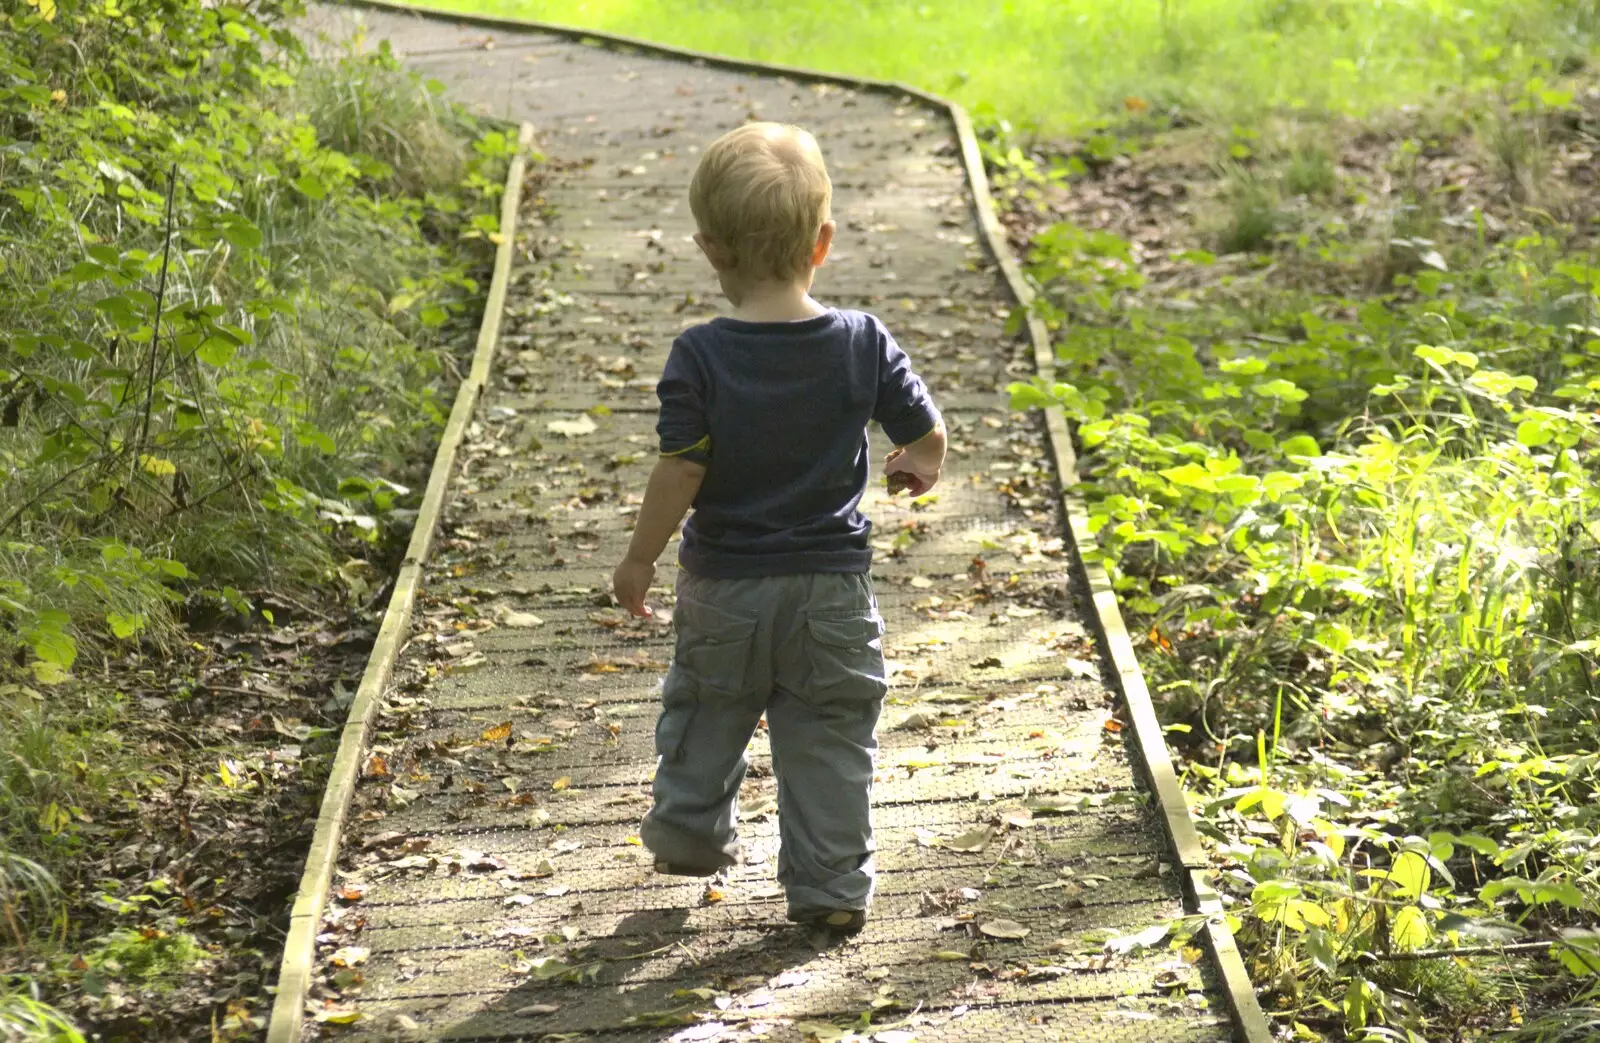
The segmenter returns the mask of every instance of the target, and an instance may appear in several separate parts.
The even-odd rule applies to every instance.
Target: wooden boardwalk
[[[311,22],[342,37],[363,21],[368,47],[387,39],[398,56],[480,110],[537,126],[545,178],[525,207],[494,375],[469,434],[413,624],[362,776],[322,932],[306,1031],[359,1039],[828,1040],[850,1030],[878,1040],[1224,1040],[1231,1028],[1210,961],[1198,949],[1107,952],[1104,941],[1182,916],[1180,873],[1136,774],[1072,576],[1057,478],[1039,418],[1008,411],[1004,385],[1033,372],[1032,349],[1004,331],[1012,301],[980,234],[955,135],[945,115],[908,98],[712,68],[539,34],[324,7]],[[652,725],[671,642],[665,623],[633,622],[609,604],[609,571],[623,550],[654,454],[654,385],[675,332],[720,307],[715,282],[693,245],[685,190],[701,144],[750,117],[800,123],[817,133],[834,178],[838,244],[816,287],[819,300],[878,312],[929,379],[951,432],[947,482],[921,507],[869,491],[892,682],[876,782],[881,891],[864,934],[833,945],[785,922],[775,872],[775,789],[759,733],[742,801],[746,863],[708,884],[654,876],[636,837],[654,765]],[[675,567],[669,547],[654,600],[668,605]]]

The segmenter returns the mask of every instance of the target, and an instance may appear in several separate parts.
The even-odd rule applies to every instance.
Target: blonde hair
[[[702,235],[724,252],[728,266],[743,275],[758,279],[793,278],[808,268],[821,225],[829,219],[832,187],[815,137],[800,127],[769,122],[753,122],[723,135],[706,148],[693,175],[689,192],[690,207]]]

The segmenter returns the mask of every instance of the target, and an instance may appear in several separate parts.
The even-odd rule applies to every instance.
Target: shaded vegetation
[[[250,1034],[258,1024],[270,923],[285,913],[307,813],[348,696],[336,682],[357,659],[418,497],[407,487],[424,466],[456,373],[453,357],[480,298],[471,270],[485,259],[508,139],[480,126],[385,54],[309,65],[289,28],[295,1],[205,6],[172,0],[0,4],[0,656],[0,938],[0,1036],[73,1038],[52,1003],[109,1038]]]

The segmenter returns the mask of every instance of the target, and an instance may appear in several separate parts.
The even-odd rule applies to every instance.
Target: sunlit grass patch
[[[1015,0],[1011,2],[889,0],[864,5],[846,0],[798,0],[780,5],[716,0],[438,0],[438,7],[564,22],[744,57],[805,65],[835,72],[897,79],[950,95],[971,106],[1053,131],[1078,131],[1121,109],[1130,97],[1185,117],[1248,122],[1264,111],[1303,109],[1360,114],[1546,68],[1560,71],[1588,61],[1600,26],[1600,12],[1590,0],[1389,0]]]

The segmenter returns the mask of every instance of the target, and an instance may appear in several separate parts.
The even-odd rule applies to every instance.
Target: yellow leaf
[[[236,777],[229,767],[228,762],[224,759],[219,761],[219,767],[218,774],[223,785],[227,788],[232,789],[237,787],[238,782]]]
[[[566,790],[571,784],[571,780],[570,776],[561,776],[552,783],[551,789],[558,792]]]
[[[35,678],[40,684],[51,685],[58,684],[68,679],[71,675],[61,664],[46,660],[35,660],[30,665]]]
[[[140,454],[140,464],[146,472],[154,476],[170,476],[176,473],[175,465],[169,460],[147,454]]]
[[[512,729],[512,722],[506,721],[498,725],[488,728],[481,733],[481,740],[485,742],[496,742],[504,740],[510,736]]]
[[[37,6],[41,17],[48,22],[53,22],[57,14],[57,4],[54,0],[30,0],[30,6]]]
[[[51,834],[59,834],[71,823],[70,815],[53,800],[40,815],[39,822],[41,828]]]
[[[506,241],[505,237],[502,233],[496,232],[494,233],[490,233],[487,238],[493,244],[498,245],[502,244]]]
[[[634,846],[642,846],[642,842],[641,838],[635,835],[631,835],[625,838],[625,843]]]

